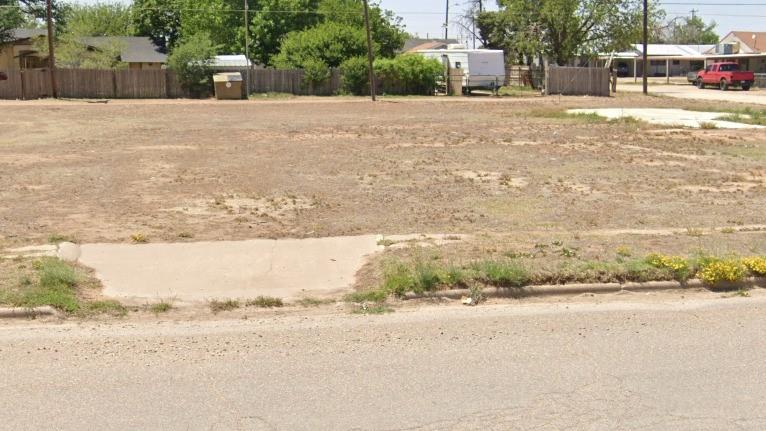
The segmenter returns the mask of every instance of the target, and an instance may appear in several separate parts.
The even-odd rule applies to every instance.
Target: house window
[[[673,60],[672,64],[676,66],[680,65],[680,60]]]
[[[458,69],[462,68],[462,63],[460,62],[455,62],[455,68],[459,68]]]

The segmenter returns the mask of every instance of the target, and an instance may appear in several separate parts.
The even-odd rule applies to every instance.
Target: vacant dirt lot
[[[140,233],[151,241],[173,241],[286,237],[313,237],[370,233],[396,234],[438,232],[483,235],[581,233],[617,234],[635,230],[662,233],[669,229],[742,228],[763,223],[766,197],[766,140],[762,131],[672,130],[643,125],[565,118],[558,114],[568,108],[615,107],[694,107],[695,103],[627,94],[617,98],[429,99],[391,99],[375,104],[359,99],[299,99],[283,101],[218,103],[209,101],[115,101],[105,104],[78,102],[3,102],[0,111],[0,246],[46,242],[52,235],[70,237],[83,242],[123,242]]]

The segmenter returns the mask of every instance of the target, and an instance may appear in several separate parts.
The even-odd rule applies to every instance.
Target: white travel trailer
[[[451,46],[447,49],[421,50],[416,52],[430,58],[434,58],[446,63],[448,60],[450,68],[463,70],[463,87],[467,89],[482,88],[488,88],[492,89],[496,86],[502,86],[505,80],[505,72],[504,54],[502,50],[477,49],[468,49],[459,45]]]

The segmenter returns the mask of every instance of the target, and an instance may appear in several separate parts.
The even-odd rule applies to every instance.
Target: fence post
[[[112,81],[112,98],[117,98],[117,73],[116,69],[111,71]]]
[[[19,72],[21,91],[21,98],[22,100],[26,100],[26,95],[24,79],[24,69],[20,69]]]
[[[164,79],[165,87],[165,98],[168,99],[170,98],[170,94],[169,75],[167,69],[162,69]]]

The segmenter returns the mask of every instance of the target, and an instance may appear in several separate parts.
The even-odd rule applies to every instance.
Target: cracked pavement
[[[380,316],[347,315],[333,310],[303,314],[251,314],[248,319],[199,321],[31,322],[0,322],[0,357],[4,358],[0,383],[0,423],[7,429],[197,430],[343,429],[350,430],[712,430],[731,429],[758,430],[766,428],[766,321],[766,294],[757,291],[751,298],[706,297],[643,302],[625,298],[603,302],[529,303],[511,301],[471,308],[421,305]]]

